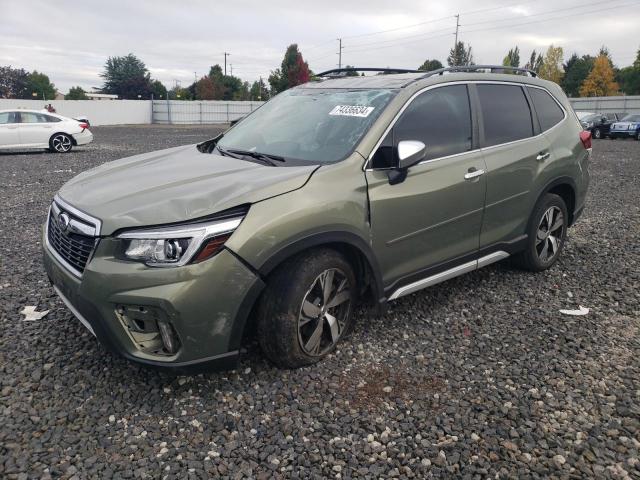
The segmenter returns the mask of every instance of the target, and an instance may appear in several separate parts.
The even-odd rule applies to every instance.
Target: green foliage
[[[144,62],[131,53],[122,57],[108,57],[104,70],[100,75],[104,80],[104,84],[102,88],[102,93],[117,94],[120,98],[129,99],[135,99],[139,98],[148,99],[153,91],[150,76]]]
[[[153,95],[154,99],[166,99],[167,97],[167,92],[168,94],[166,87],[158,80],[153,80],[151,83],[151,91]]]
[[[71,87],[69,91],[65,96],[65,100],[88,100],[86,93],[82,87],[78,86],[74,87]]]
[[[566,94],[571,97],[576,97],[580,95],[580,88],[584,81],[592,70],[595,58],[589,55],[584,55],[580,57],[574,52],[563,66],[564,72],[564,76],[561,85]]]
[[[40,73],[35,70],[27,76],[26,89],[22,98],[30,98],[42,100],[51,100],[55,99],[56,93],[55,85],[50,82],[49,78],[46,74]]]
[[[250,89],[250,100],[259,101],[265,101],[269,99],[269,91],[264,81],[261,79],[258,81],[254,81]]]
[[[175,87],[168,92],[170,100],[193,100],[193,95],[191,91],[187,88]]]
[[[508,54],[504,58],[502,64],[503,66],[520,67],[520,56],[519,47],[515,45],[515,48],[509,50]]]
[[[525,65],[524,68],[531,70],[538,74],[543,64],[543,58],[541,54],[536,52],[535,48],[531,54],[529,60]]]
[[[560,84],[564,76],[564,72],[562,68],[563,56],[563,51],[562,47],[554,47],[552,43],[547,50],[541,67],[538,72],[541,78]]]
[[[450,53],[447,59],[448,66],[459,66],[474,65],[473,55],[472,52],[472,48],[470,45],[466,49],[464,42],[460,41],[450,51]]]
[[[419,68],[418,66],[418,70],[430,71],[439,69],[444,67],[443,66],[442,64],[439,60],[435,59],[428,59],[424,61],[424,62]]]
[[[634,63],[630,66],[621,69],[617,72],[616,79],[622,92],[626,95],[640,95],[640,49],[639,49]]]
[[[273,70],[269,78],[269,82],[271,86],[271,90],[273,94],[279,93],[289,88],[308,82],[311,74],[307,63],[303,58],[301,53],[299,52],[297,44],[292,44],[287,49],[280,69]]]
[[[346,76],[358,76],[360,75],[356,72],[358,71],[350,71],[345,73]],[[347,65],[343,68],[354,68],[354,67],[350,65]]]
[[[10,66],[2,66],[0,69],[0,98],[23,98],[26,92],[28,75],[30,75],[23,69],[15,69]]]

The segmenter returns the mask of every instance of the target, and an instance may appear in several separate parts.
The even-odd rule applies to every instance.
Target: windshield
[[[599,120],[602,116],[603,115],[597,114],[591,114],[582,118],[582,121],[586,122],[591,121]]]
[[[298,163],[329,163],[342,160],[352,153],[362,137],[381,113],[396,91],[387,89],[364,90],[292,89],[280,94],[228,131],[218,143],[223,150],[232,151],[247,151],[282,157],[285,161],[294,160]]]
[[[640,114],[629,114],[622,118],[622,121],[629,122],[640,122]]]

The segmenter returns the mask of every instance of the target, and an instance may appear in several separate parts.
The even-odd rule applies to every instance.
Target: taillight
[[[84,131],[84,129],[88,129],[89,128],[89,124],[82,122],[80,124],[79,122],[80,129],[81,127]]]
[[[584,148],[588,150],[592,148],[592,143],[591,132],[585,130],[580,132],[579,136]]]

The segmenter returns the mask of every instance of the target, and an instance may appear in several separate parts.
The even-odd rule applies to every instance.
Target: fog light
[[[174,331],[171,325],[167,322],[163,320],[158,320],[158,327],[164,347],[167,352],[172,354],[176,352],[178,348],[178,341]]]

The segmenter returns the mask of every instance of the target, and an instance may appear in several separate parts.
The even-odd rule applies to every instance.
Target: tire
[[[296,368],[316,363],[335,349],[336,345],[350,330],[352,313],[355,304],[357,287],[355,274],[349,262],[335,250],[322,248],[296,256],[283,264],[268,278],[267,287],[258,305],[257,314],[259,343],[266,357],[279,367],[288,368]],[[322,290],[323,283],[332,288],[327,297]],[[333,300],[341,302],[333,306],[326,307]]]
[[[64,133],[56,133],[50,138],[49,143],[49,151],[56,153],[66,153],[70,152],[73,146],[73,142],[72,138],[68,135]]]
[[[636,140],[640,141],[640,129],[636,134]]]
[[[593,130],[593,137],[596,139],[601,139],[602,137],[602,133],[600,129],[598,128],[597,128]]]
[[[568,224],[568,212],[564,200],[558,195],[548,193],[543,195],[534,208],[527,229],[528,238],[526,249],[514,257],[515,263],[520,267],[527,270],[537,272],[550,268],[557,260],[561,254],[566,239]],[[549,229],[549,218],[551,218],[551,229]]]

